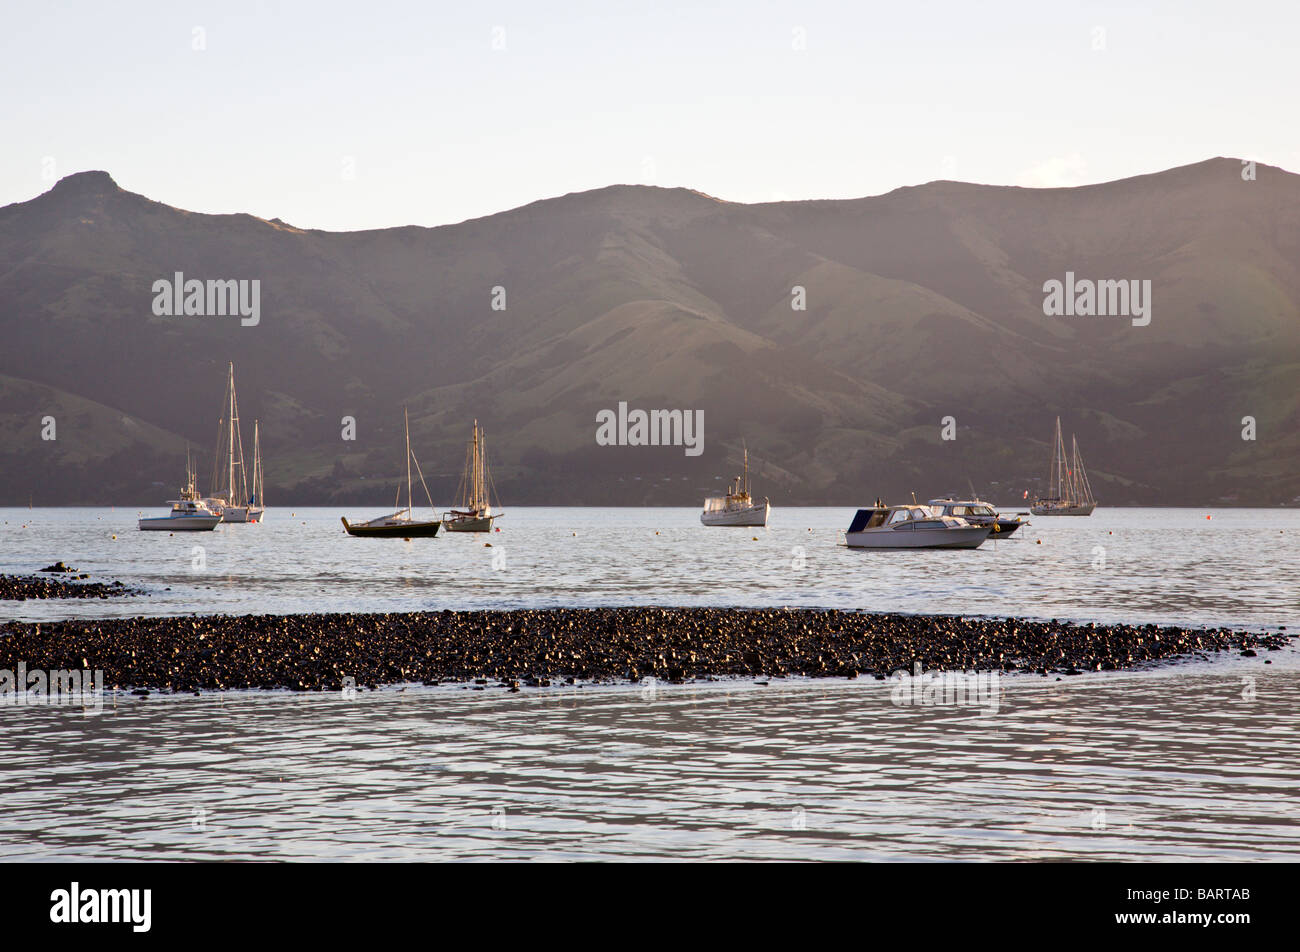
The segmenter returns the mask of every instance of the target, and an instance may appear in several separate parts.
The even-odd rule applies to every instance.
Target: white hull
[[[770,503],[765,502],[764,504],[735,509],[726,509],[701,512],[700,521],[707,526],[746,527],[765,527],[770,514]]]
[[[845,539],[847,547],[878,549],[955,549],[978,548],[988,537],[992,530],[990,526],[963,526],[946,528],[918,529],[907,527],[892,528],[886,527],[846,533]]]
[[[184,531],[204,531],[213,530],[222,520],[221,515],[185,515],[187,516],[142,518],[138,522],[139,530]]]
[[[1040,516],[1089,516],[1095,509],[1096,503],[1082,503],[1071,505],[1049,505],[1043,506],[1037,505],[1031,506],[1030,510],[1033,515]]]
[[[235,506],[233,507],[223,507],[222,512],[222,521],[229,523],[261,523],[264,508],[253,506]]]
[[[492,528],[492,521],[500,514],[478,514],[447,511],[443,517],[443,528],[449,532],[490,532]]]

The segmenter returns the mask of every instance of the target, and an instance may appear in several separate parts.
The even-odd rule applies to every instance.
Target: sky
[[[177,2],[71,3],[6,1],[0,11],[0,205],[32,199],[68,173],[102,168],[124,188],[174,206],[209,213],[247,212],[304,227],[340,230],[453,223],[559,195],[619,183],[683,186],[735,202],[861,197],[940,179],[1023,186],[1070,186],[1112,180],[1228,155],[1299,170],[1300,3],[1150,2],[749,2],[454,2]]]

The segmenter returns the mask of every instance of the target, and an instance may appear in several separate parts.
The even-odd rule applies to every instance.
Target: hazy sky
[[[1300,170],[1300,2],[945,2],[561,2],[180,2],[68,3],[7,1],[0,6],[0,205],[32,198],[72,171],[104,168],[125,188],[173,205],[204,212],[246,211],[308,227],[346,229],[457,222],[563,193],[628,182],[690,187],[733,201],[857,197],[942,178],[1002,184],[1068,185],[1110,180],[1229,154]]]

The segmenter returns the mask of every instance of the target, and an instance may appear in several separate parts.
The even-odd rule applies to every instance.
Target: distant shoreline
[[[465,683],[505,689],[571,683],[662,681],[679,682],[728,677],[888,677],[899,671],[996,671],[1058,676],[1135,668],[1159,661],[1203,657],[1230,650],[1257,657],[1289,645],[1292,634],[1149,625],[1085,624],[1020,619],[866,613],[839,610],[634,607],[390,613],[172,616],[7,624],[0,627],[0,670],[102,668],[108,688],[193,692],[250,688],[331,691],[404,683]]]

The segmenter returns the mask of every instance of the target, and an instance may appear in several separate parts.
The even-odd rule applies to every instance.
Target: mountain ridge
[[[1161,172],[1063,190],[939,181],[855,199],[740,204],[688,189],[622,184],[550,198],[460,223],[336,232],[306,229],[255,216],[188,212],[122,189],[107,171],[74,173],[30,201],[0,207],[0,316],[10,345],[0,356],[0,504],[47,489],[61,502],[128,502],[99,496],[103,486],[143,504],[187,442],[207,448],[228,360],[234,360],[245,419],[262,413],[270,491],[298,502],[368,502],[402,456],[394,432],[403,402],[412,405],[412,431],[444,483],[456,477],[470,419],[481,418],[491,430],[500,487],[508,502],[692,504],[733,468],[740,439],[773,475],[772,502],[841,502],[976,483],[1004,501],[1040,487],[1053,415],[1076,427],[1102,504],[1235,499],[1276,505],[1300,494],[1293,464],[1300,447],[1300,177],[1265,164],[1246,182],[1240,160],[1221,157]],[[111,437],[60,427],[60,452],[30,444],[33,422],[16,408],[29,386],[50,387],[62,406],[84,400],[157,429],[136,468]],[[692,461],[666,448],[596,447],[594,414],[622,400],[634,406],[705,410],[706,454]],[[201,279],[260,279],[263,315],[257,328],[218,318],[159,318],[150,312],[152,282],[180,272]],[[1042,284],[1072,271],[1082,278],[1151,279],[1153,322],[1045,317]],[[340,441],[341,418],[358,418],[358,440]],[[1258,418],[1257,440],[1239,438],[1245,415]],[[941,420],[955,417],[958,439],[942,440]],[[795,288],[804,288],[806,311],[791,308]],[[493,309],[494,288],[503,288],[505,310]]]

